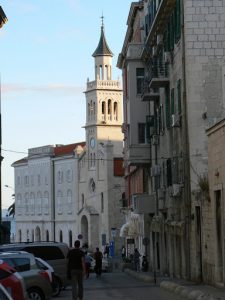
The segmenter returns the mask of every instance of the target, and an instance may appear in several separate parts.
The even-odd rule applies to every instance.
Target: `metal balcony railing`
[[[156,88],[165,87],[169,85],[169,69],[168,64],[161,62],[158,61],[153,64],[150,75],[150,81],[149,88]]]
[[[144,101],[155,101],[159,100],[159,94],[158,90],[154,90],[149,88],[149,80],[145,81],[144,81],[142,94],[141,96],[141,100]]]

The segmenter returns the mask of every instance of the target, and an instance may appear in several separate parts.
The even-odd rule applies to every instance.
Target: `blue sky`
[[[53,144],[67,144],[84,140],[85,133],[82,127],[85,123],[85,99],[84,94],[87,78],[94,79],[94,61],[92,54],[97,46],[100,36],[101,16],[104,15],[105,34],[109,47],[114,54],[113,63],[113,79],[121,78],[121,71],[116,68],[117,59],[122,47],[127,27],[126,24],[131,2],[127,0],[44,0],[1,0],[1,5],[9,21],[0,30],[0,67],[2,91],[1,100],[2,124],[2,155],[4,159],[2,165],[2,190],[3,208],[8,207],[12,202],[13,189],[8,188],[4,185],[14,186],[14,171],[10,164],[26,155],[28,148]]]

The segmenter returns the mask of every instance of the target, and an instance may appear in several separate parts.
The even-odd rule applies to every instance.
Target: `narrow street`
[[[132,277],[125,273],[121,272],[114,272],[112,273],[103,273],[101,278],[97,279],[93,273],[91,274],[90,278],[84,281],[84,300],[111,300],[109,299],[118,300],[142,300],[146,299],[159,300],[181,300],[183,299],[179,296],[174,295],[174,293],[170,293],[163,290],[153,284],[145,283]],[[71,287],[68,287],[66,290],[61,292],[60,296],[54,299],[63,300],[67,300],[72,299],[71,292]]]

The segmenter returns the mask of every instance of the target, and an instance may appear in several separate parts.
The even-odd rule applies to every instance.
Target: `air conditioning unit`
[[[132,194],[131,197],[131,208],[132,208],[134,213],[154,213],[155,211],[155,199],[154,195],[151,195],[143,193],[144,194]]]
[[[173,197],[176,197],[181,195],[181,191],[182,185],[180,184],[173,184],[170,191],[170,195]]]
[[[170,64],[171,62],[171,53],[169,52],[164,52],[164,62]]]
[[[153,135],[152,138],[152,144],[154,145],[158,145],[159,143],[159,136],[157,135]]]
[[[181,123],[180,125],[180,115],[178,114],[172,114],[171,117],[171,126],[174,127],[180,127]]]
[[[161,172],[161,170],[160,165],[155,165],[151,167],[151,175],[152,177],[159,176]]]
[[[162,34],[158,34],[157,37],[157,44],[158,46],[163,44],[163,35]]]

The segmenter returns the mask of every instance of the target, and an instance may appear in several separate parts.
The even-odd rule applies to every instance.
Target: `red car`
[[[26,295],[26,291],[23,279],[19,273],[17,271],[2,260],[0,260],[0,284],[2,284],[14,300],[24,300],[27,298]]]

